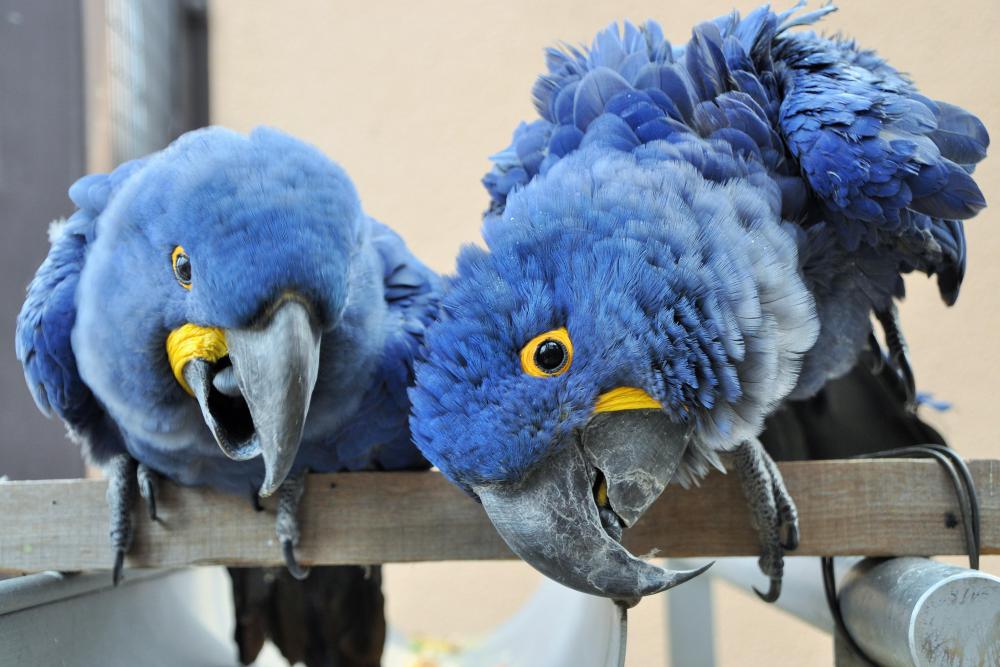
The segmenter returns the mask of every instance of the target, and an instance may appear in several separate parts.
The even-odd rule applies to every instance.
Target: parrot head
[[[239,461],[261,457],[264,469],[260,495],[269,495],[283,482],[295,460],[317,378],[321,339],[337,324],[344,308],[362,214],[354,188],[343,171],[313,148],[276,131],[261,128],[246,136],[217,127],[187,134],[137,167],[108,201],[99,218],[80,280],[73,344],[83,377],[126,433],[141,434],[158,447],[189,447],[192,430],[203,434],[206,426],[227,457]],[[84,179],[77,187],[101,187]]]
[[[781,367],[774,343],[759,340],[762,301],[772,296],[803,318],[811,315],[811,303],[796,275],[795,247],[765,222],[775,216],[762,196],[739,184],[710,185],[691,167],[680,163],[649,168],[633,156],[593,149],[565,159],[508,198],[504,212],[485,221],[484,235],[489,251],[470,246],[461,253],[443,301],[440,320],[430,328],[412,392],[414,440],[427,458],[451,480],[478,498],[503,538],[516,554],[558,582],[587,593],[630,601],[675,586],[702,571],[668,571],[631,555],[620,543],[622,530],[633,525],[672,479],[690,480],[719,462],[714,452],[756,435],[776,396],[791,389],[787,379],[759,382],[760,373]],[[777,291],[788,290],[789,299],[767,293],[754,271],[765,264],[774,277]],[[704,233],[707,219],[716,227],[712,234]]]

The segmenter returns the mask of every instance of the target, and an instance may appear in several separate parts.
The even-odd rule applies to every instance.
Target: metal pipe
[[[714,618],[711,579],[705,574],[673,589],[661,596],[664,600],[667,608],[666,619],[667,623],[666,632],[668,655],[668,665],[675,667],[714,667],[717,663],[714,636]],[[705,563],[692,559],[670,559],[665,566],[669,568],[691,569],[689,563],[698,562],[697,568]]]
[[[1000,579],[982,572],[935,562],[924,558],[866,559],[836,558],[836,577],[840,584],[840,603],[845,622],[854,639],[870,657],[887,666],[942,665],[961,667],[968,665],[1000,665]],[[825,632],[833,632],[833,623],[825,601],[818,558],[791,557],[785,561],[785,587],[775,606]],[[728,582],[749,594],[752,585],[760,585],[761,577],[755,558],[723,558],[701,578],[712,576]],[[676,643],[711,641],[712,631],[709,626],[702,629],[701,636],[670,632],[671,642]],[[688,568],[703,563],[692,559],[671,560],[671,567]]]
[[[855,565],[844,579],[839,598],[846,626],[856,642],[876,663],[890,667],[911,667],[915,665],[946,665],[953,667],[980,665],[1000,665],[1000,578],[981,572],[914,557],[889,559],[866,559]]]

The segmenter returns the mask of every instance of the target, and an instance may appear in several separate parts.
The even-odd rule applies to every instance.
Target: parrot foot
[[[137,462],[128,454],[118,454],[111,458],[105,469],[108,480],[107,497],[110,516],[110,538],[112,550],[115,554],[112,571],[112,583],[116,586],[122,579],[125,555],[131,547],[133,535],[132,511],[137,493]]]
[[[881,346],[873,330],[868,334],[868,347],[871,353],[869,371],[874,375],[881,373],[884,367],[885,361],[885,356]]]
[[[151,521],[158,521],[157,508],[157,500],[159,477],[155,471],[145,465],[140,463],[137,467],[137,479],[139,492],[145,502],[148,514]]]
[[[887,310],[876,312],[876,316],[882,327],[889,353],[889,361],[903,383],[903,387],[905,391],[905,404],[908,410],[914,411],[917,406],[917,399],[914,373],[910,364],[908,346],[902,331],[897,307],[893,302]]]
[[[740,478],[744,494],[750,506],[752,522],[758,533],[763,552],[759,560],[760,569],[771,579],[767,593],[753,589],[765,602],[775,602],[780,595],[783,572],[783,552],[797,549],[799,542],[798,514],[795,504],[785,486],[779,470],[758,440],[754,439],[744,442],[734,450],[733,455],[736,471]]]
[[[290,476],[279,486],[277,508],[276,533],[281,545],[286,566],[288,571],[295,579],[302,580],[308,577],[310,569],[300,565],[296,559],[294,547],[298,545],[300,534],[298,515],[298,510],[305,486],[305,473]]]
[[[255,488],[251,488],[249,498],[252,509],[256,512],[261,512],[265,510],[260,500],[259,494]]]

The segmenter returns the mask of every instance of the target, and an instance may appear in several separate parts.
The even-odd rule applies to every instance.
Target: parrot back
[[[797,16],[798,7],[777,14],[765,6],[742,17],[735,13],[696,26],[687,45],[671,46],[656,23],[614,25],[598,34],[590,48],[548,49],[547,72],[538,78],[532,93],[540,119],[517,127],[510,146],[493,156],[493,168],[482,180],[492,199],[486,216],[501,216],[511,195],[548,173],[558,163],[591,147],[691,163],[706,181],[720,184],[732,179],[745,179],[771,198],[799,248],[799,270],[814,298],[823,330],[807,358],[792,398],[806,398],[853,367],[870,329],[871,312],[884,312],[904,293],[902,275],[916,270],[936,277],[943,300],[950,306],[957,298],[967,262],[963,221],[981,210],[986,202],[971,175],[975,165],[985,156],[990,137],[977,117],[953,105],[927,98],[885,61],[849,41],[789,29],[814,23],[835,8],[829,5]]]

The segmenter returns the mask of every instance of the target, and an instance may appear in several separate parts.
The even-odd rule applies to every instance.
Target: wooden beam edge
[[[438,472],[321,473],[309,476],[301,511],[302,539],[297,552],[307,565],[502,559],[513,557],[491,526],[480,506],[446,481]],[[925,460],[847,460],[781,463],[779,467],[800,511],[802,540],[796,555],[962,555],[965,551],[957,500],[939,464]],[[51,480],[0,483],[0,572],[105,569],[111,565],[104,480]],[[130,567],[171,567],[189,565],[271,566],[283,562],[274,534],[274,501],[265,501],[265,511],[256,513],[247,500],[199,488],[184,488],[164,482],[158,503],[161,520],[153,524],[137,507],[134,544],[126,563]],[[691,557],[752,556],[759,552],[736,476],[711,473],[696,489],[669,488],[638,524],[626,533],[626,544],[634,553]],[[983,554],[1000,554],[1000,459],[969,462],[980,495]]]

